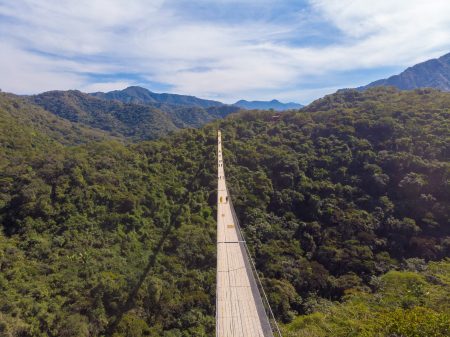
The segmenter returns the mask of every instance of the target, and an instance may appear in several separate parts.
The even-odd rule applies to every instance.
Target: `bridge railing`
[[[259,295],[254,297],[257,301],[257,308],[260,318],[264,317],[261,322],[263,326],[264,337],[282,337],[279,327],[272,310],[266,293],[264,289],[253,259],[250,252],[233,205],[231,195],[227,186],[228,201],[232,212],[233,219],[238,230],[239,239],[241,242],[241,247],[247,269],[251,274],[249,277],[253,293]]]

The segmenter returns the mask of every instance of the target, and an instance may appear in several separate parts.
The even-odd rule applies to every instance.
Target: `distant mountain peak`
[[[269,101],[254,101],[240,100],[233,104],[233,105],[241,108],[250,110],[254,109],[261,110],[267,110],[272,109],[277,111],[281,111],[293,109],[299,109],[303,107],[303,105],[297,103],[291,102],[287,103],[283,103],[276,99]]]
[[[98,92],[92,93],[89,95],[104,99],[121,101],[127,103],[143,104],[156,103],[160,103],[190,107],[200,107],[202,108],[219,107],[226,105],[217,101],[202,99],[194,96],[166,93],[156,93],[139,86],[130,86],[122,90],[116,90],[104,93],[105,92]]]
[[[380,86],[393,86],[401,90],[411,90],[419,88],[433,88],[445,91],[450,91],[450,53],[448,53],[436,59],[431,59],[417,64],[408,68],[399,74],[388,78],[375,81],[367,85],[357,88],[360,90],[364,90],[371,87]]]

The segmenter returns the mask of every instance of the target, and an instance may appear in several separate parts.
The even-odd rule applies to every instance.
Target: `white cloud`
[[[25,94],[35,93],[37,91],[44,91],[58,89],[64,90],[78,88],[83,82],[83,78],[76,74],[64,71],[56,65],[59,62],[50,62],[47,58],[33,54],[4,43],[0,42],[0,87],[4,91]]]
[[[4,36],[3,40],[0,86],[18,93],[75,87],[88,91],[115,89],[130,84],[137,84],[135,80],[94,81],[91,73],[106,74],[129,73],[138,74],[143,78],[168,85],[176,92],[231,101],[239,98],[266,99],[274,97],[284,97],[289,100],[307,100],[329,89],[328,79],[340,72],[389,66],[406,66],[447,52],[450,46],[450,22],[447,18],[450,11],[450,2],[442,0],[424,2],[420,0],[381,0],[374,2],[363,0],[310,0],[309,19],[301,24],[291,21],[276,24],[256,17],[253,22],[227,24],[206,20],[192,20],[181,15],[186,0],[123,1],[119,0],[18,0],[14,1],[0,0],[0,15],[7,19],[0,19],[0,33]],[[317,29],[321,23],[334,27],[341,33],[334,43],[323,46],[293,43],[292,39]],[[312,81],[324,83],[321,89],[309,89],[307,83]],[[245,0],[247,4],[259,5],[257,0]],[[270,7],[274,0],[264,0],[264,5]],[[222,0],[220,2],[230,4],[236,0]],[[53,55],[37,54],[30,50],[43,52]],[[207,6],[207,0],[197,0]],[[305,17],[305,10],[298,16]],[[365,83],[349,83],[356,86]]]
[[[351,61],[356,61],[356,65],[365,67],[393,65],[417,62],[438,55],[449,50],[450,23],[448,19],[450,11],[450,2],[445,0],[434,0],[430,1],[416,0],[398,0],[394,1],[384,0],[374,2],[365,0],[311,0],[314,9],[320,13],[324,19],[332,23],[347,36],[348,40],[344,47],[350,57],[355,54]],[[364,56],[363,60],[358,56]]]

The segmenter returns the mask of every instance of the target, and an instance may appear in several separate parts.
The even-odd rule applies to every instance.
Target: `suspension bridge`
[[[277,325],[252,259],[250,257],[249,251],[241,231],[226,183],[222,150],[221,132],[218,130],[218,163],[217,228],[217,276],[216,299],[216,337],[282,337]]]

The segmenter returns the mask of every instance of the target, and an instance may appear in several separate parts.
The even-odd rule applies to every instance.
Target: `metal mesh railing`
[[[262,329],[263,337],[282,337],[281,333],[264,289],[260,278],[246,242],[235,210],[231,198],[228,187],[225,185],[225,174],[223,170],[223,161],[221,155],[221,134],[219,129],[218,134],[218,152],[219,158],[218,162],[219,170],[219,178],[224,180],[223,182],[226,189],[226,201],[229,205],[229,206],[238,238],[238,240],[230,243],[239,245],[241,255],[243,259],[245,267],[245,271],[250,284],[250,289],[252,293],[257,315],[259,319],[259,326],[261,329],[257,335],[259,336]],[[216,310],[216,336],[219,336],[218,315],[217,317],[218,311]],[[218,195],[218,202],[222,203],[222,197]],[[218,304],[218,298],[216,292],[216,308]],[[218,194],[219,192],[219,187],[221,184],[219,180],[218,187]],[[252,315],[254,321],[256,317]],[[218,214],[218,221],[219,219],[219,212]],[[226,334],[228,337],[229,333]]]
[[[232,213],[233,219],[238,230],[238,235],[241,242],[240,244],[252,290],[256,303],[258,313],[263,331],[265,337],[282,337],[280,330],[265,292],[260,278],[246,242],[237,216],[233,205],[231,196],[227,186],[226,188],[229,202]]]

